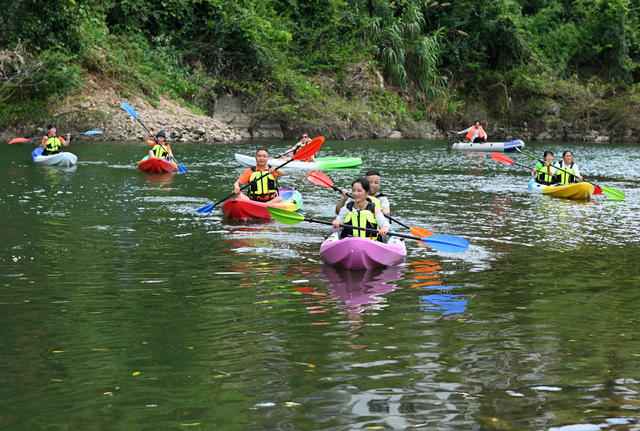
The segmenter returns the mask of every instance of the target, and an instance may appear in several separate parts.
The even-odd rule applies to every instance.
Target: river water
[[[148,176],[138,171],[135,164],[148,149],[141,143],[109,143],[89,140],[68,147],[79,157],[79,167],[70,171],[33,166],[26,145],[1,146],[0,164],[6,174],[0,179],[0,326],[0,427],[4,430],[353,430],[357,429],[520,430],[640,430],[640,171],[640,146],[577,144],[529,144],[526,150],[539,156],[548,147],[557,154],[570,146],[585,178],[626,192],[626,200],[570,201],[527,192],[528,169],[494,162],[486,153],[452,152],[445,142],[399,141],[325,142],[319,156],[362,156],[365,165],[359,170],[324,171],[341,188],[364,170],[374,168],[382,172],[382,190],[390,197],[393,215],[406,224],[469,239],[470,249],[463,253],[440,253],[407,240],[407,258],[401,266],[354,273],[323,264],[317,252],[328,227],[304,222],[291,227],[270,222],[241,223],[223,220],[219,206],[209,215],[194,211],[229,194],[242,169],[233,158],[233,152],[253,154],[257,142],[219,145],[175,144],[174,153],[190,173]],[[331,221],[338,193],[308,182],[304,172],[288,171],[280,185],[298,187],[306,201],[300,213]],[[277,152],[287,149],[289,142],[262,142]],[[532,161],[519,154],[508,155],[528,167]]]

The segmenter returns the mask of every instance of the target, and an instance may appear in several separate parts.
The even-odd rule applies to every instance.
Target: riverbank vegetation
[[[520,127],[523,123],[543,129],[561,121],[623,137],[640,132],[640,10],[632,0],[525,0],[440,2],[433,0],[285,0],[118,0],[54,0],[46,1],[12,1],[0,18],[0,125],[36,123],[54,116],[62,100],[69,97],[82,98],[82,88],[88,77],[101,84],[115,87],[122,97],[141,95],[153,104],[162,94],[176,99],[196,112],[212,113],[220,96],[230,93],[243,99],[247,110],[254,118],[279,122],[284,130],[333,124],[375,131],[382,122],[392,128],[432,121],[442,130],[454,128],[478,116],[501,128]]]

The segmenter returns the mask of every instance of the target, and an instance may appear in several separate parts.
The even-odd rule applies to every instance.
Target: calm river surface
[[[540,156],[547,147],[557,153],[570,146],[585,178],[626,192],[627,200],[578,202],[530,194],[526,188],[529,170],[496,162],[486,153],[452,152],[446,142],[393,141],[325,142],[319,156],[363,156],[362,170],[324,171],[341,188],[367,168],[382,171],[382,190],[390,197],[393,214],[406,224],[467,238],[472,246],[465,253],[439,253],[408,240],[406,261],[400,266],[370,272],[351,272],[324,265],[317,253],[328,227],[318,224],[280,225],[272,221],[245,224],[223,220],[219,206],[208,216],[195,210],[227,195],[243,169],[233,159],[234,152],[252,154],[264,142],[220,145],[174,144],[174,153],[190,173],[151,177],[138,171],[135,164],[148,150],[143,143],[108,143],[86,140],[68,148],[79,157],[79,166],[71,173],[32,165],[29,145],[1,145],[0,230],[0,429],[7,430],[545,430],[640,430],[640,147],[586,144],[528,144],[527,151]],[[338,193],[308,182],[304,172],[288,171],[280,185],[299,187],[306,201],[300,213],[331,221]],[[289,148],[290,142],[265,142],[275,152]],[[532,161],[519,154],[507,154],[528,167]]]

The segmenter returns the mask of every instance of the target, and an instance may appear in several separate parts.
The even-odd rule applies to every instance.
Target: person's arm
[[[472,126],[468,128],[458,132],[455,133],[459,134],[463,134],[469,131],[474,126]]]
[[[389,215],[390,213],[390,203],[387,197],[386,196],[382,196],[378,198],[380,202],[381,206],[381,209],[383,213]]]
[[[379,227],[379,234],[384,238],[385,238],[390,228],[390,224],[386,217],[385,217],[380,209],[376,209],[375,213],[375,217]]]
[[[70,143],[70,133],[68,133],[67,136],[66,141],[65,139],[61,139],[63,146],[68,147]]]
[[[581,181],[583,181],[583,178],[581,174],[577,164],[574,164],[574,168],[573,169],[576,177]]]
[[[341,197],[338,203],[336,204],[335,213],[338,214],[344,206],[349,198],[347,195],[347,190],[343,188]]]
[[[333,220],[332,225],[332,231],[334,232],[338,231],[345,218],[349,211],[346,207],[343,207],[339,212],[336,218],[336,219]]]
[[[146,142],[149,146],[153,146],[155,144],[155,140],[150,139],[153,137],[153,136],[151,131],[150,130],[145,138],[145,144]]]
[[[168,154],[168,158],[174,158],[171,148],[172,147],[168,144],[165,145],[165,146],[167,150]]]
[[[279,178],[285,175],[284,171],[281,169],[276,169],[276,167],[275,166],[271,166],[269,170],[270,173],[273,174],[275,178]]]
[[[240,190],[241,186],[247,183],[252,173],[251,168],[247,168],[233,185],[235,194],[238,195],[240,194]]]
[[[282,153],[280,153],[277,157],[279,158],[287,155],[294,152],[294,151],[298,146],[300,143],[301,142],[296,143],[296,144],[286,151]]]

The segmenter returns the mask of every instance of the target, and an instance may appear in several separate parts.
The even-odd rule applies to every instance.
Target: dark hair
[[[258,149],[257,147],[256,154],[261,151],[263,151],[267,152],[268,155],[269,153],[269,152],[267,148],[263,147],[259,147]]]
[[[47,125],[47,131],[53,128],[57,128],[55,124],[51,123]]]
[[[360,183],[365,191],[368,193],[370,190],[370,184],[368,180],[366,178],[362,177],[357,177],[352,183],[352,188],[355,183]]]
[[[563,158],[567,153],[571,153],[573,155],[572,151],[568,150],[565,150],[562,155]]]
[[[365,177],[369,176],[373,176],[373,175],[381,177],[379,176],[381,176],[379,172],[374,170],[370,170],[365,173]]]
[[[547,158],[546,157],[549,153],[552,157],[554,155],[552,151],[548,150],[545,150],[543,154],[543,158]]]

